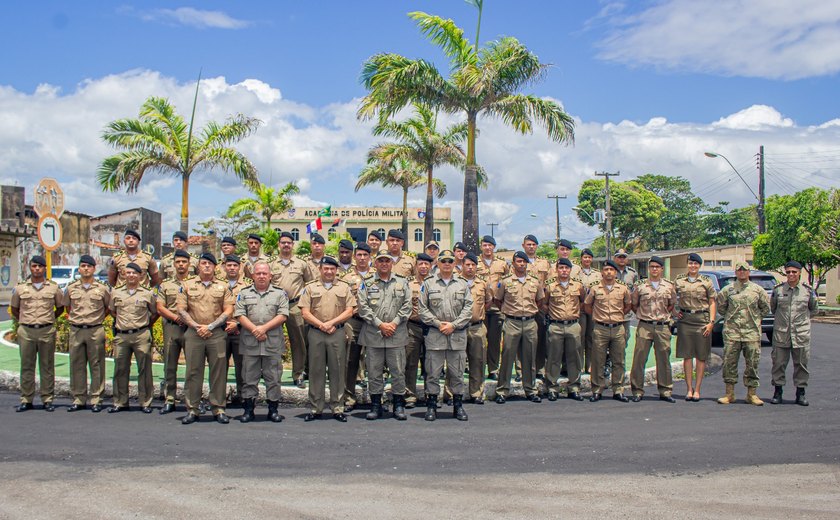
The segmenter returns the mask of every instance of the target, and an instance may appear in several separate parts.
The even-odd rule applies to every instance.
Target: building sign
[[[333,208],[329,217],[320,215],[325,222],[329,219],[345,219],[349,222],[373,220],[401,220],[404,212],[399,208],[376,207],[364,208],[344,207],[346,208]],[[283,219],[310,220],[318,217],[323,208],[292,208],[283,215]],[[408,208],[408,221],[424,220],[425,216],[425,210],[421,208]],[[451,208],[435,208],[435,221],[448,221],[451,217]]]

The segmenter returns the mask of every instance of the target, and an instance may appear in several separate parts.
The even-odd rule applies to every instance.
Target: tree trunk
[[[408,217],[407,208],[408,188],[404,186],[403,191],[403,201],[402,222],[401,229],[402,227],[402,232],[405,238],[402,250],[407,251],[408,249],[409,238],[408,231]]]
[[[477,177],[477,170],[475,154],[476,124],[477,113],[468,111],[468,126],[466,162],[464,177],[464,187],[462,233],[462,240],[470,252],[478,253],[479,215]]]
[[[434,234],[434,205],[433,198],[434,194],[433,187],[433,166],[427,166],[427,183],[424,227],[423,242],[427,243],[433,240]]]
[[[182,202],[180,226],[180,230],[189,236],[189,175],[182,175]]]

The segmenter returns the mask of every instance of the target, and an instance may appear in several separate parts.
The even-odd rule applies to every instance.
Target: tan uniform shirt
[[[611,288],[608,289],[603,280],[591,287],[586,297],[585,302],[586,305],[592,305],[592,319],[597,322],[613,324],[625,321],[624,308],[626,304],[628,307],[631,302],[631,295],[629,290],[626,285],[616,280]]]
[[[636,283],[635,289],[632,294],[632,304],[637,307],[636,314],[639,320],[652,321],[669,321],[671,316],[671,309],[675,305],[677,297],[675,287],[670,281],[663,279],[659,281],[658,287],[654,287],[653,283],[648,279],[644,279]]]
[[[258,261],[262,260],[270,263],[272,259],[269,257],[263,254],[258,255],[257,257],[252,259],[248,254],[241,257],[241,270],[243,277],[252,278],[253,274],[253,265]],[[222,274],[222,279],[226,276]]]
[[[527,271],[529,274],[533,274],[538,277],[540,283],[544,284],[548,278],[551,270],[551,265],[549,261],[543,258],[537,257],[528,262]]]
[[[86,288],[82,280],[77,280],[70,283],[65,290],[63,306],[68,308],[68,322],[74,325],[101,325],[106,316],[106,312],[109,308],[111,290],[108,286],[94,279]]]
[[[492,288],[495,288],[501,278],[505,276],[509,273],[509,267],[505,260],[498,257],[491,258],[489,265],[484,256],[480,256],[476,269],[476,276],[483,279],[491,290],[491,300],[492,298]],[[494,302],[491,302],[487,307],[488,310],[499,311]]]
[[[419,280],[413,276],[408,278],[407,278],[412,295],[412,311],[409,320],[414,322],[420,321],[419,314],[419,301],[423,280]]]
[[[305,282],[308,283],[312,281],[320,279],[320,261],[322,257],[316,260],[310,255],[305,258],[306,266],[306,270],[304,276]]]
[[[298,257],[294,256],[287,260],[282,259],[278,256],[272,260],[271,264],[272,284],[277,286],[286,291],[290,305],[295,305],[306,282],[307,265],[305,261]]]
[[[351,285],[344,280],[336,279],[328,288],[321,279],[310,282],[306,285],[302,292],[299,303],[299,308],[308,308],[313,315],[322,322],[330,321],[340,315],[348,308],[355,308],[357,304]]]
[[[570,279],[576,279],[580,280],[581,267],[580,265],[573,262],[570,273]]]
[[[586,294],[586,290],[583,284],[577,279],[570,279],[565,286],[557,279],[553,278],[547,281],[546,286],[548,314],[549,319],[553,320],[562,321],[574,320],[580,318],[581,306]]]
[[[686,274],[681,274],[674,281],[675,289],[678,297],[679,307],[680,310],[700,311],[708,311],[712,302],[716,297],[716,292],[714,288],[712,280],[706,275],[699,275],[694,280],[690,280]]]
[[[490,285],[481,277],[477,276],[472,279],[464,278],[470,289],[473,301],[473,305],[471,319],[471,323],[475,323],[485,319],[487,310],[492,305],[493,299],[493,292]]]
[[[114,328],[123,331],[142,328],[150,325],[157,314],[155,296],[151,289],[140,285],[135,289],[130,291],[125,285],[113,289],[110,300],[109,307],[111,314],[115,316]]]
[[[176,277],[176,271],[174,265],[174,253],[169,253],[161,258],[160,267],[161,276],[163,280],[172,279]],[[191,254],[190,257],[190,267],[188,270],[188,275],[192,276],[198,273],[198,258]],[[218,264],[217,269],[218,271]]]
[[[584,286],[588,293],[588,291],[591,286],[596,283],[601,281],[602,277],[600,271],[596,269],[590,268],[588,271],[581,267],[576,277],[575,275],[570,276],[573,278],[578,278]]]
[[[227,285],[231,293],[234,302],[236,301],[239,294],[242,289],[249,286],[252,282],[249,280],[244,280],[240,278],[237,282],[232,285],[230,280],[228,279],[223,280]],[[233,322],[238,324],[238,320],[237,320],[232,316],[228,319],[228,323]],[[235,335],[237,333],[235,331],[231,334]]]
[[[494,298],[501,302],[501,312],[507,316],[522,317],[536,315],[539,310],[538,302],[544,299],[545,295],[543,285],[537,275],[527,274],[522,282],[514,273],[504,277],[498,282],[494,292]]]
[[[221,257],[214,271],[214,276],[221,280],[227,280],[227,273],[226,273],[224,257]],[[244,268],[246,263],[244,259],[240,258],[240,263],[239,280],[244,281],[248,280],[245,275],[245,270]],[[249,280],[247,284],[251,284]],[[197,269],[196,272],[197,275]]]
[[[19,309],[19,323],[29,325],[42,325],[55,323],[55,309],[63,306],[64,296],[57,283],[46,279],[40,289],[36,288],[30,280],[19,284],[13,290],[10,306]]]
[[[358,291],[360,286],[365,278],[370,275],[370,272],[364,273],[364,275],[358,273],[354,268],[340,275],[340,278],[349,284],[350,284],[352,292],[354,298],[358,298]],[[358,307],[354,316],[358,317]]]
[[[208,325],[214,321],[223,313],[225,307],[234,305],[234,298],[226,283],[215,279],[205,284],[196,276],[185,281],[177,297],[177,308],[186,310],[196,323],[203,325]]]
[[[125,250],[121,250],[112,258],[112,265],[116,268],[117,274],[117,279],[116,286],[124,285],[126,281],[124,274],[125,268],[128,264],[133,262],[141,268],[142,278],[139,285],[148,285],[150,282],[150,272],[157,272],[157,265],[153,257],[147,252],[140,250],[133,258],[127,254]]]
[[[158,288],[157,294],[166,309],[175,313],[178,314],[177,305],[177,296],[181,290],[181,287],[184,282],[180,281],[176,277],[162,282]],[[185,281],[190,279],[188,277]]]
[[[407,278],[414,275],[416,262],[415,258],[404,254],[394,260],[394,264],[392,268],[392,273]]]

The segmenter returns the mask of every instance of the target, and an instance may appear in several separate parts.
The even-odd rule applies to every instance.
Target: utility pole
[[[757,208],[758,226],[758,230],[759,234],[765,233],[766,229],[765,218],[765,179],[764,146],[760,145],[758,157],[759,183],[759,199]]]
[[[568,196],[551,195],[547,195],[548,199],[555,199],[556,221],[556,233],[555,248],[559,244],[560,238],[560,226],[559,203],[559,199],[566,199]]]
[[[491,237],[494,237],[494,233],[495,227],[499,226],[499,224],[497,223],[487,223],[486,225],[490,226],[491,230]]]
[[[605,171],[603,172],[595,172],[595,176],[601,176],[605,178],[605,196],[606,240],[606,257],[609,259],[612,255],[611,247],[612,227],[611,205],[610,196],[610,184],[609,177],[620,176],[620,171],[615,173],[610,173]]]

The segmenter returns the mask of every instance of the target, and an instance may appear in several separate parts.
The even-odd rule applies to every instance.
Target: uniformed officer
[[[638,272],[632,266],[628,265],[629,261],[628,253],[623,248],[617,250],[613,257],[613,259],[618,268],[617,269],[616,279],[624,283],[627,288],[632,292],[634,290],[636,282],[639,278]],[[633,318],[632,310],[625,315],[625,324],[624,328],[625,334],[625,350],[631,333],[630,323]]]
[[[581,339],[579,352],[581,361],[580,367],[583,374],[588,374],[590,371],[591,363],[592,341],[592,334],[594,326],[590,316],[585,312],[581,312],[580,318],[581,334]],[[581,250],[581,265],[578,273],[578,277],[588,293],[590,287],[601,280],[601,275],[599,270],[592,267],[594,256],[593,252],[589,248]]]
[[[222,237],[220,248],[221,250],[221,258],[226,258],[231,255],[236,255],[236,249],[237,243],[235,239],[231,237]],[[226,278],[225,264],[223,263],[216,266],[215,273],[216,278],[222,279]],[[242,261],[240,258],[240,265],[241,267],[239,271],[240,280],[245,280],[244,270],[244,266],[242,266]]]
[[[522,362],[523,386],[528,399],[536,403],[542,402],[535,385],[536,373],[537,325],[534,319],[538,316],[539,306],[545,297],[543,284],[537,275],[528,272],[529,258],[525,252],[517,251],[513,258],[513,272],[499,280],[494,291],[494,299],[505,316],[503,331],[504,336],[500,370],[495,401],[500,404],[505,403],[510,390],[510,380],[513,367],[518,351]]]
[[[548,260],[536,256],[536,251],[539,244],[537,238],[533,235],[526,235],[523,241],[522,247],[528,258],[528,273],[536,275],[539,279],[540,283],[544,285],[548,277],[551,270],[551,265]],[[535,356],[535,362],[537,377],[544,378],[546,355],[546,334],[545,317],[541,312],[536,320],[537,326],[538,341]]]
[[[579,356],[580,328],[579,319],[583,302],[586,295],[586,290],[580,280],[571,278],[572,262],[567,258],[558,258],[556,265],[556,277],[547,279],[546,288],[546,298],[543,304],[543,308],[547,321],[547,351],[546,378],[549,386],[548,399],[555,402],[559,396],[561,371],[561,365],[565,366],[568,379],[567,397],[581,402],[580,389],[580,360]]]
[[[161,277],[157,264],[151,254],[141,250],[139,246],[141,241],[141,237],[137,231],[129,229],[125,231],[124,242],[125,248],[116,254],[109,265],[108,276],[109,285],[112,287],[125,284],[126,280],[124,274],[125,268],[128,263],[134,263],[142,269],[142,275],[140,281],[140,285],[146,285],[150,287],[155,287],[159,285],[161,281]]]
[[[406,381],[406,408],[413,408],[417,402],[417,379],[418,369],[423,358],[423,376],[425,381],[425,332],[427,328],[420,319],[419,310],[419,304],[423,282],[431,273],[433,258],[425,253],[421,253],[417,256],[414,276],[408,278],[410,288],[412,295],[412,311],[408,323],[408,342],[406,346],[406,367],[405,371]]]
[[[279,238],[279,255],[270,262],[272,274],[272,283],[285,291],[289,300],[289,319],[284,323],[292,350],[293,378],[295,384],[300,388],[306,388],[304,383],[306,359],[307,358],[303,319],[298,304],[300,294],[305,284],[308,271],[306,262],[293,254],[294,241],[292,233],[282,232]]]
[[[90,369],[90,399],[92,412],[101,412],[101,396],[105,387],[105,333],[102,324],[109,311],[110,288],[94,278],[96,260],[89,255],[81,255],[79,265],[80,278],[68,284],[64,294],[64,306],[68,311],[69,337],[70,382],[74,402],[68,409],[68,413],[86,408],[88,393],[87,375]]]
[[[339,264],[338,273],[339,276],[351,270],[353,266],[353,257],[354,247],[352,241],[345,239],[339,240],[338,251],[338,260]]]
[[[365,417],[369,420],[375,420],[382,417],[382,398],[384,390],[384,380],[383,376],[386,366],[390,373],[394,417],[399,420],[407,420],[404,408],[405,378],[405,346],[408,341],[407,322],[412,310],[410,289],[407,280],[403,277],[392,273],[393,259],[387,252],[380,251],[375,260],[376,273],[366,278],[358,289],[359,314],[364,322],[362,326],[358,341],[366,347],[366,358],[371,399],[371,410]]]
[[[478,257],[472,253],[467,253],[464,258],[461,276],[466,282],[470,290],[473,302],[472,313],[469,326],[467,330],[467,361],[469,368],[468,390],[470,399],[474,404],[483,405],[484,403],[487,331],[484,320],[487,314],[487,310],[493,302],[493,287],[488,284],[484,278],[477,276]]]
[[[558,259],[568,259],[572,264],[570,275],[570,278],[579,278],[581,267],[572,260],[571,255],[574,246],[568,239],[560,239],[557,243],[556,250]]]
[[[186,388],[188,413],[182,420],[182,424],[190,424],[198,421],[200,404],[204,380],[205,359],[209,365],[210,404],[216,421],[222,424],[229,424],[229,419],[225,412],[227,364],[225,358],[225,326],[229,317],[233,315],[233,296],[225,282],[215,279],[214,272],[217,262],[215,257],[210,253],[205,253],[199,258],[199,276],[184,281],[177,299],[177,307],[182,320],[189,327],[185,334],[185,349],[187,369]]]
[[[253,284],[241,290],[236,300],[234,315],[241,325],[240,352],[242,356],[243,396],[244,413],[239,419],[241,423],[253,422],[256,399],[259,395],[258,386],[261,377],[265,383],[268,408],[267,421],[280,422],[285,418],[277,412],[281,396],[282,356],[285,349],[285,343],[282,326],[288,317],[289,310],[287,297],[284,291],[277,287],[271,285],[271,272],[269,264],[263,260],[258,260],[252,265]]]
[[[325,255],[325,240],[323,236],[317,233],[313,233],[310,237],[310,242],[311,254],[305,259],[307,268],[304,278],[306,283],[319,279],[320,275],[320,269],[321,261]]]
[[[233,359],[236,390],[235,398],[231,399],[232,404],[237,404],[241,402],[243,381],[242,372],[242,357],[240,351],[240,325],[237,319],[232,315],[228,320],[225,329],[227,334],[226,339],[226,365],[229,369],[231,359]],[[224,258],[225,272],[226,275],[225,280],[235,302],[240,291],[251,283],[250,280],[241,278],[240,258],[235,255],[230,255]]]
[[[664,261],[660,256],[651,256],[648,266],[649,278],[637,282],[631,297],[633,309],[639,320],[636,331],[636,337],[630,377],[633,403],[641,401],[644,391],[645,368],[649,357],[651,346],[653,346],[656,364],[656,375],[659,399],[671,403],[676,402],[672,396],[673,384],[670,356],[671,352],[671,315],[675,306],[677,297],[674,285],[669,280],[662,278]]]
[[[333,418],[341,422],[346,422],[343,394],[345,389],[346,351],[347,338],[343,329],[347,320],[353,316],[356,308],[356,301],[349,283],[336,278],[338,261],[332,257],[324,256],[321,260],[319,279],[308,283],[302,292],[299,304],[304,321],[308,324],[308,348],[310,375],[309,394],[310,411],[304,418],[306,422],[321,418],[325,403],[325,388],[327,375],[329,374],[330,402]]]
[[[259,234],[248,234],[247,243],[247,254],[243,257],[244,263],[243,270],[243,277],[251,279],[252,277],[252,269],[254,264],[259,260],[270,261],[269,257],[265,255],[260,251],[263,243],[263,239]]]
[[[137,365],[138,401],[144,414],[151,413],[154,388],[152,369],[152,341],[151,328],[158,317],[155,294],[149,288],[139,284],[144,268],[132,262],[126,265],[123,271],[126,283],[113,289],[109,304],[110,313],[114,316],[114,347],[113,406],[108,409],[108,413],[115,413],[129,410],[129,379],[132,354]]]
[[[55,376],[54,366],[56,333],[55,319],[64,312],[62,291],[55,282],[45,279],[46,261],[43,256],[36,255],[31,258],[29,266],[31,275],[29,280],[16,285],[13,291],[10,306],[11,315],[18,321],[17,337],[21,362],[21,403],[16,410],[22,412],[32,409],[35,391],[35,371],[36,359],[39,367],[40,393],[45,412],[52,412],[55,408],[53,404]]]
[[[159,413],[164,415],[174,411],[177,394],[177,372],[180,358],[185,349],[185,334],[188,327],[179,314],[177,307],[177,297],[181,290],[183,284],[190,276],[191,255],[184,250],[176,250],[173,255],[173,266],[175,270],[175,276],[162,282],[158,288],[157,313],[164,319],[163,328],[164,354],[164,392],[165,402]]]
[[[603,391],[607,388],[604,375],[607,351],[611,352],[613,368],[612,368],[610,385],[613,392],[613,399],[623,402],[628,402],[628,398],[623,393],[625,370],[625,316],[632,307],[630,291],[624,283],[616,279],[618,267],[614,261],[608,259],[602,266],[601,281],[590,287],[584,303],[586,311],[594,321],[591,377],[592,395],[589,401],[594,402],[601,400]]]
[[[361,329],[364,322],[359,315],[357,305],[356,312],[346,323],[347,339],[347,365],[345,377],[345,412],[351,412],[356,404],[356,395],[355,391],[356,381],[359,376],[363,347],[358,340]],[[370,247],[365,243],[357,243],[354,255],[355,264],[352,269],[342,275],[342,279],[351,285],[354,297],[358,299],[358,290],[370,273]]]
[[[407,278],[414,274],[415,266],[415,262],[414,258],[404,253],[402,249],[405,242],[405,237],[401,231],[396,229],[392,229],[388,231],[386,242],[388,252],[391,256],[393,262],[392,271],[396,275]]]
[[[776,286],[773,290],[770,301],[771,309],[775,319],[773,332],[772,367],[772,380],[775,388],[771,404],[781,404],[785,379],[785,373],[789,360],[793,356],[793,377],[796,390],[796,405],[809,406],[805,393],[809,378],[808,364],[810,348],[811,318],[818,309],[816,294],[810,286],[800,282],[802,266],[799,262],[790,261],[785,264],[786,281]]]
[[[427,372],[424,383],[427,401],[426,421],[436,420],[437,398],[440,393],[439,374],[446,365],[446,384],[453,392],[453,416],[459,420],[466,421],[468,417],[463,407],[464,382],[463,377],[466,362],[467,332],[472,316],[473,300],[470,288],[466,280],[455,275],[455,254],[449,250],[442,250],[438,257],[438,273],[428,277],[423,282],[419,300],[419,317],[428,328],[426,339],[426,363]]]
[[[761,322],[763,317],[770,312],[769,298],[763,288],[750,280],[750,267],[746,262],[740,261],[735,264],[735,282],[723,288],[717,295],[718,312],[724,316],[723,331],[724,350],[723,371],[723,378],[726,385],[726,394],[717,401],[721,404],[731,404],[735,402],[734,388],[738,374],[738,359],[742,352],[745,359],[744,383],[747,388],[746,403],[758,406],[763,405],[763,401],[755,394],[759,383],[759,375],[758,368],[760,353]]]
[[[374,231],[369,232],[367,239],[367,244],[370,248],[371,258],[375,258],[378,254],[381,247],[381,244],[384,238],[379,232],[374,230]]]
[[[432,263],[435,264],[437,260],[437,257],[440,252],[440,248],[439,243],[433,240],[428,242],[425,246],[424,250],[425,254],[426,254],[432,258]]]
[[[172,237],[172,243],[174,251],[163,256],[160,263],[160,269],[162,280],[167,280],[176,277],[174,265],[174,252],[179,250],[186,251],[188,243],[188,238],[186,233],[182,231],[176,231]],[[193,275],[197,273],[198,259],[190,254],[190,267],[189,274]]]
[[[487,307],[485,322],[487,330],[487,365],[488,379],[497,380],[500,362],[502,330],[504,317],[495,303]],[[496,287],[500,279],[508,274],[509,266],[505,260],[494,256],[496,245],[494,237],[486,234],[480,242],[481,256],[476,269],[477,276],[482,277],[486,282],[491,291]]]
[[[453,247],[452,251],[455,257],[455,273],[460,273],[462,269],[463,265],[463,261],[468,251],[467,246],[462,242],[456,242]]]
[[[706,368],[706,362],[711,352],[712,331],[716,317],[716,292],[711,278],[698,272],[704,260],[696,253],[689,253],[687,260],[687,273],[677,276],[674,283],[677,294],[678,305],[676,316],[678,320],[677,329],[676,356],[683,359],[684,372],[687,388],[686,401],[700,402],[700,391]],[[694,375],[696,359],[696,379]]]

